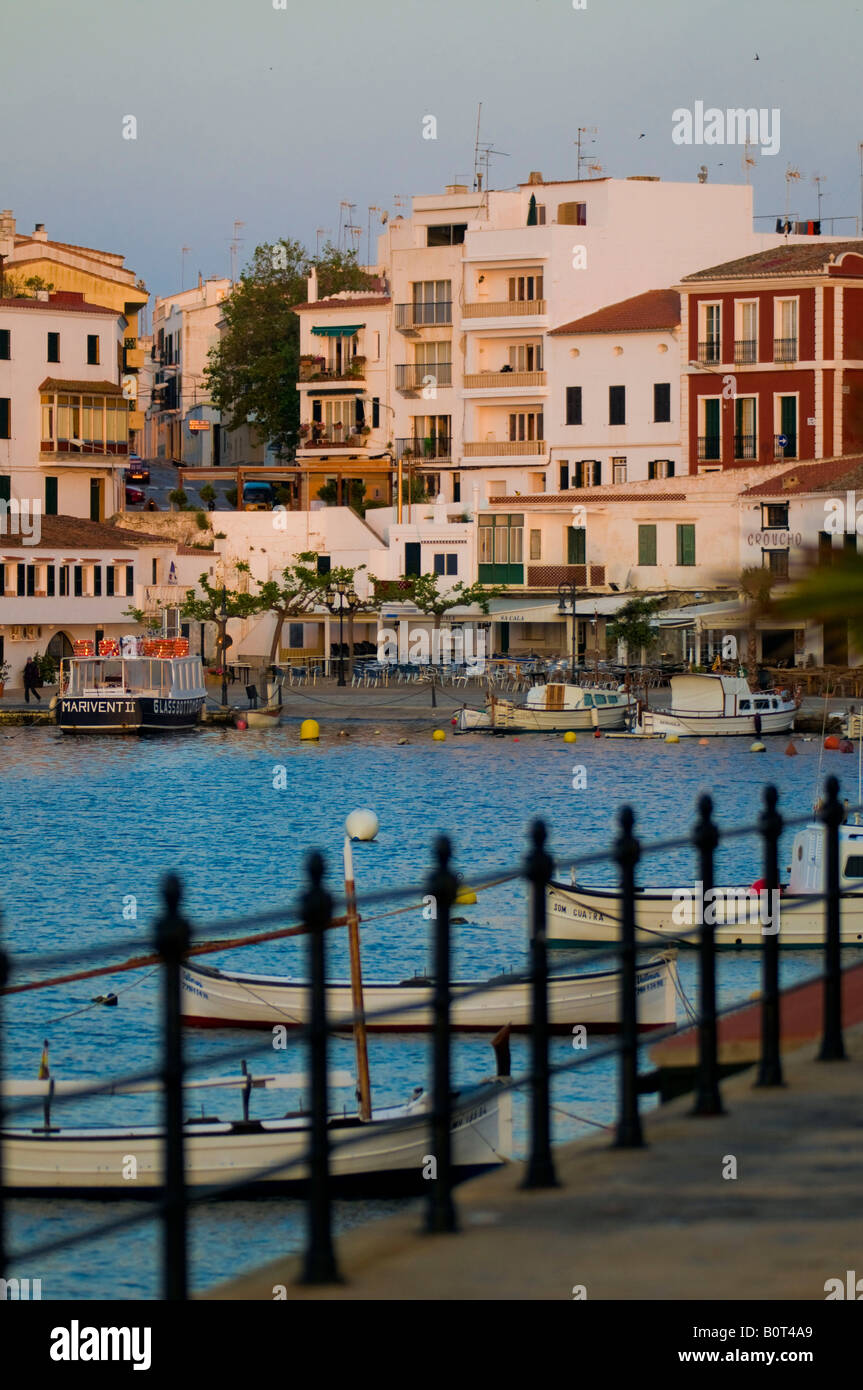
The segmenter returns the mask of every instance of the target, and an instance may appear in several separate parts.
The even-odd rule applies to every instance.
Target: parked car
[[[143,489],[126,484],[125,489],[125,495],[126,505],[136,505],[143,504],[145,500],[145,493]]]
[[[139,456],[132,454],[129,458],[128,466],[126,472],[126,478],[128,482],[141,482],[147,484],[150,482],[150,471],[148,466],[141,460]]]
[[[264,510],[272,510],[275,498],[274,490],[270,483],[262,481],[245,482],[243,489],[243,509],[251,511]]]

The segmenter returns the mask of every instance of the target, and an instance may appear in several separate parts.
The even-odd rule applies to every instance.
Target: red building
[[[782,246],[689,275],[681,283],[683,370],[681,408],[683,470],[695,473],[791,459],[810,460],[859,454],[863,448],[863,240]]]

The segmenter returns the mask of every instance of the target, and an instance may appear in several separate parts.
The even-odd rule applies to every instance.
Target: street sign
[[[784,448],[788,445],[788,437],[784,434],[780,434],[777,440],[779,447]]]
[[[198,431],[205,431],[210,429],[210,422],[205,420],[200,420],[192,419],[187,422],[189,430],[193,432]]]

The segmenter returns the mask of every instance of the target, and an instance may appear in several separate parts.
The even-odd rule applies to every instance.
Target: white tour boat
[[[149,639],[131,636],[101,642],[96,655],[92,643],[79,643],[80,654],[61,660],[59,692],[53,703],[57,725],[65,733],[132,733],[192,729],[199,721],[207,697],[200,655],[188,655],[188,644],[181,638]]]
[[[186,1024],[214,1027],[298,1027],[307,1025],[310,1017],[310,989],[307,981],[275,976],[235,973],[196,964],[185,964],[182,975],[182,1014]],[[574,1024],[583,1024],[596,1032],[614,1032],[620,1025],[621,974],[616,968],[598,971],[549,976],[548,992],[550,1029],[557,1033],[570,1033]],[[529,982],[514,981],[502,975],[491,990],[480,990],[482,981],[452,983],[452,1028],[461,1031],[496,1031],[508,1024],[513,1031],[526,1032],[531,1027],[531,990]],[[433,1026],[433,983],[419,977],[400,982],[363,982],[367,1031],[426,1031]],[[675,951],[666,950],[638,970],[639,1027],[646,1030],[675,1024]],[[334,982],[327,986],[327,1015],[330,1026],[350,1028],[354,1013],[350,982]]]
[[[164,1132],[160,1124],[125,1127],[35,1125],[3,1128],[4,1183],[19,1195],[112,1196],[127,1198],[152,1196],[163,1180]],[[187,1118],[185,1125],[186,1182],[192,1190],[240,1182],[245,1185],[231,1196],[295,1191],[309,1180],[310,1114],[300,1110],[275,1119],[223,1121],[213,1117]],[[362,1121],[356,1113],[332,1114],[329,1121],[330,1167],[334,1188],[339,1195],[400,1194],[424,1190],[423,1173],[430,1142],[431,1103],[419,1087],[406,1105],[374,1108],[370,1121]],[[454,1178],[459,1181],[505,1163],[511,1150],[511,1094],[496,1080],[468,1093],[454,1094],[451,1125]],[[98,1083],[51,1081],[4,1082],[4,1095],[51,1096],[85,1089]],[[190,1087],[227,1086],[246,1089],[298,1089],[295,1077],[222,1078],[190,1083]],[[257,1178],[256,1170],[286,1165]],[[135,1177],[130,1177],[130,1158],[135,1160]],[[157,1088],[137,1085],[130,1092]]]
[[[481,728],[495,730],[521,732],[535,731],[558,732],[615,729],[623,729],[632,700],[624,692],[590,688],[572,684],[552,682],[533,686],[527,693],[523,705],[490,696],[485,713],[465,708],[456,716],[455,733],[462,733]]]
[[[709,899],[696,884],[678,888],[650,887],[636,889],[636,921],[638,941],[656,945],[663,941],[678,943],[684,937],[690,945],[697,946],[701,913],[713,908],[716,945],[722,947],[761,947],[767,932],[773,933],[777,924],[780,948],[824,946],[825,900],[820,896],[825,890],[825,826],[813,820],[794,836],[788,883],[781,890],[776,902],[769,901],[766,893],[743,887],[717,888]],[[547,890],[549,946],[604,946],[620,941],[621,903],[617,889],[551,883]],[[840,825],[841,942],[846,945],[863,946],[863,824]]]
[[[671,702],[669,709],[644,709],[633,731],[645,736],[674,734],[680,737],[730,735],[745,736],[789,732],[799,705],[788,691],[751,691],[748,682],[740,677],[721,674],[684,674],[670,678]]]

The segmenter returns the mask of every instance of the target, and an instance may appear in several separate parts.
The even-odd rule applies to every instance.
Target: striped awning
[[[347,336],[350,337],[356,335],[364,325],[360,324],[356,325],[318,326],[313,326],[311,331],[313,335],[329,337]]]

